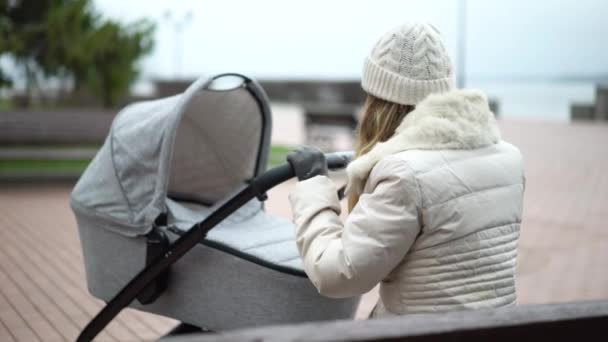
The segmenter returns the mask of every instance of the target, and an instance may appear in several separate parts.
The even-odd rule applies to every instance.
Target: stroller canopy
[[[208,205],[212,205],[240,187],[245,181],[264,171],[266,167],[271,125],[267,101],[262,89],[253,81],[237,74],[226,74],[207,79],[199,79],[183,93],[172,97],[132,104],[120,111],[113,123],[107,139],[76,185],[72,194],[72,206],[74,211],[104,224],[107,229],[126,236],[136,236],[148,233],[159,214],[166,212],[166,197]]]

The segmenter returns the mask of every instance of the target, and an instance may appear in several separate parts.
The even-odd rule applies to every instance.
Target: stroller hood
[[[112,124],[108,137],[77,183],[71,195],[71,204],[76,215],[91,220],[107,229],[126,236],[136,236],[148,233],[159,214],[166,211],[166,196],[210,205],[224,198],[243,184],[247,180],[264,171],[266,166],[271,124],[266,96],[256,83],[240,75],[222,75],[207,79],[199,79],[181,94],[166,98],[132,104],[120,111]],[[213,85],[223,77],[240,77],[241,81],[239,85],[230,89],[216,89]]]

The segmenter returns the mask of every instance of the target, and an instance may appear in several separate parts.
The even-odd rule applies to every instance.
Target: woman
[[[478,91],[454,89],[451,64],[438,32],[433,26],[423,23],[409,23],[390,31],[381,38],[365,61],[361,86],[368,95],[358,130],[355,160],[347,167],[349,214],[344,225],[339,218],[340,206],[334,183],[327,176],[327,167],[323,156],[318,150],[304,147],[287,156],[300,181],[290,196],[297,233],[297,243],[308,275],[321,294],[331,297],[359,296],[380,283],[380,298],[372,316],[500,307],[516,303],[515,271],[524,189],[522,158],[517,148],[501,139],[497,125],[484,94]]]

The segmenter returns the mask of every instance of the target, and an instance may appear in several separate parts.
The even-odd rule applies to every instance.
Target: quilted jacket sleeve
[[[420,230],[418,219],[419,197],[417,185],[413,174],[405,163],[386,159],[379,162],[372,171],[367,182],[366,190],[344,224],[339,220],[340,208],[334,183],[328,177],[320,176],[298,183],[290,197],[296,228],[297,245],[304,261],[304,267],[309,277],[320,293],[329,297],[348,297],[362,294],[370,290],[390,273],[392,269],[401,262],[416,238]]]

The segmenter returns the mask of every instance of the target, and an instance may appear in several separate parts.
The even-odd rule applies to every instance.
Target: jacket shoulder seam
[[[416,203],[416,207],[418,214],[423,207],[422,204],[422,194],[421,187],[418,181],[417,176],[415,170],[411,166],[406,159],[396,157],[396,155],[390,155],[381,159],[381,160],[376,166],[380,165],[382,161],[387,162],[393,162],[397,165],[397,168],[401,168],[401,171],[406,171],[399,174],[400,184],[403,180],[404,176],[408,178],[412,179],[415,184]],[[404,189],[405,191],[409,191],[411,189]]]

